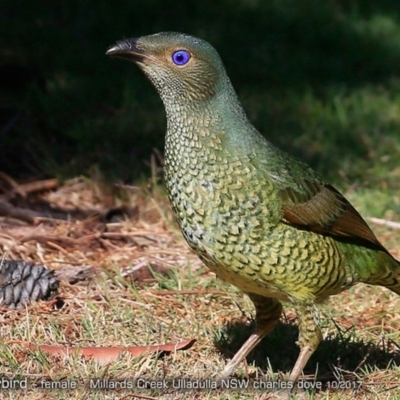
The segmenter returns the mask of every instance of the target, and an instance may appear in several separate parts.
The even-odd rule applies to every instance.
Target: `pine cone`
[[[25,307],[32,301],[36,301],[40,299],[47,300],[54,296],[58,288],[59,281],[54,275],[53,271],[46,268],[45,266],[32,264],[21,260],[4,260],[0,262],[0,306],[6,306],[11,309],[17,309]]]

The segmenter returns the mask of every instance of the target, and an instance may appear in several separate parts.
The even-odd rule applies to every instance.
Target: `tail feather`
[[[387,288],[399,295],[400,295],[400,262],[388,253],[384,253],[380,252],[377,258],[378,270],[367,279],[366,283],[374,285],[379,285]]]

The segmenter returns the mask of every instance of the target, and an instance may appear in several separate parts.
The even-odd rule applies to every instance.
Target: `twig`
[[[371,217],[367,219],[374,223],[380,225],[387,226],[394,229],[400,229],[400,223],[392,221],[379,218]]]
[[[166,290],[162,291],[151,291],[151,294],[158,296],[179,295],[200,295],[213,294],[217,294],[226,295],[227,293],[223,291],[215,290]]]
[[[0,178],[1,178],[9,184],[12,188],[12,192],[20,194],[23,197],[25,197],[26,193],[22,190],[20,186],[15,180],[5,173],[1,171],[0,172]]]
[[[143,230],[142,231],[126,232],[103,232],[101,235],[102,237],[109,238],[117,239],[128,238],[136,236],[140,236],[154,242],[158,242],[156,241],[158,240],[150,236],[151,232]]]
[[[128,398],[135,399],[133,398],[148,400],[155,400],[159,399],[151,396],[143,395],[136,394],[135,393],[122,397],[120,400],[130,399]]]
[[[125,278],[135,272],[136,272],[149,264],[149,262],[147,259],[140,262],[134,266],[122,272],[121,271],[121,276]]]
[[[24,184],[20,184],[19,187],[25,194],[42,191],[46,191],[48,190],[57,188],[59,185],[59,181],[56,179],[46,179],[48,180],[44,180],[26,183]]]
[[[56,179],[50,179],[32,182],[25,183],[23,184],[19,184],[14,180],[6,174],[0,171],[0,177],[7,181],[12,188],[8,193],[0,196],[1,199],[8,200],[12,198],[17,194],[24,198],[30,193],[49,190],[55,188],[59,186],[59,181]]]
[[[49,241],[46,242],[48,246],[53,248],[59,251],[64,254],[68,255],[70,252],[65,249],[57,244],[53,242]]]
[[[13,206],[12,204],[6,201],[0,200],[0,215],[15,218],[35,225],[39,223],[39,219],[42,215],[42,214],[34,211]]]
[[[152,306],[139,302],[124,298],[125,297],[119,297],[118,300],[124,302],[138,306],[146,309],[151,310],[153,309],[153,306]]]
[[[20,237],[21,244],[30,241],[35,241],[43,243],[53,242],[53,246],[55,241],[56,242],[66,245],[70,245],[72,246],[86,244],[90,241],[98,238],[100,236],[97,234],[93,234],[91,235],[87,235],[77,239],[65,236],[47,235],[32,235],[24,236]]]

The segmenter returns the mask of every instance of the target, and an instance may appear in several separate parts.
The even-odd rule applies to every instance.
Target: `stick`
[[[387,226],[394,229],[400,229],[400,223],[388,220],[372,217],[371,217],[367,219],[374,223],[380,225]]]

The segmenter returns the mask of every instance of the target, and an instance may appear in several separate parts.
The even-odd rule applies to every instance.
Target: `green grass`
[[[188,264],[186,268],[173,268],[164,278],[160,276],[151,284],[137,286],[127,279],[123,285],[101,277],[92,285],[90,297],[84,287],[74,289],[74,296],[68,296],[68,287],[60,293],[67,300],[64,308],[56,315],[47,315],[37,307],[25,312],[11,311],[3,314],[3,319],[13,317],[13,323],[4,325],[4,335],[15,340],[29,340],[35,343],[84,345],[89,346],[162,344],[183,339],[198,339],[193,348],[166,356],[147,354],[136,358],[126,355],[104,366],[99,361],[82,360],[79,355],[63,359],[35,351],[23,356],[16,345],[2,346],[0,352],[3,373],[8,377],[28,378],[29,390],[23,394],[32,398],[44,393],[41,381],[58,382],[67,379],[79,385],[77,390],[45,390],[48,397],[70,399],[85,395],[89,398],[101,398],[98,390],[87,388],[89,380],[98,378],[133,381],[139,377],[148,381],[174,380],[184,378],[191,380],[207,379],[211,382],[254,328],[252,303],[235,288],[216,279],[204,269],[194,275],[192,266]],[[346,399],[393,398],[400,395],[398,388],[390,391],[390,397],[385,397],[387,388],[400,378],[400,360],[395,343],[399,343],[399,318],[395,313],[399,305],[399,298],[381,288],[370,288],[361,285],[331,299],[322,309],[320,324],[324,333],[324,339],[304,370],[306,383],[316,382],[323,389],[306,391],[306,399]],[[296,343],[298,332],[290,305],[286,305],[285,313],[280,324],[249,356],[234,373],[232,380],[259,381],[281,385],[294,363],[298,353]],[[250,386],[247,390],[225,389],[192,391],[179,390],[170,387],[166,390],[136,388],[128,390],[102,392],[104,396],[148,396],[152,398],[173,399],[249,399],[262,393]],[[223,291],[227,294],[171,295],[153,294],[165,290],[187,290],[196,288]],[[339,391],[332,388],[336,381],[357,386],[358,391]],[[15,390],[10,393],[16,398],[23,393]],[[106,302],[103,293],[108,293]]]

